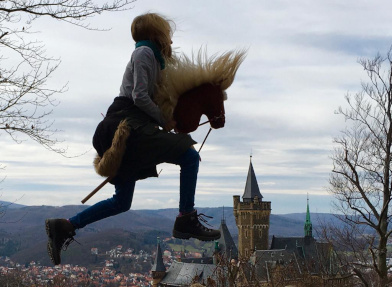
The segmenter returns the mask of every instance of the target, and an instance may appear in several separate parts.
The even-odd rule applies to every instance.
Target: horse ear
[[[223,100],[226,101],[228,99],[227,92],[226,91],[222,91],[223,96]]]

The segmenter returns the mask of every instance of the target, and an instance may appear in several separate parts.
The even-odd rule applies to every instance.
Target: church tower
[[[163,262],[162,251],[160,245],[160,240],[158,237],[156,257],[154,263],[154,264],[151,270],[152,272],[153,282],[153,287],[157,287],[161,280],[165,277],[166,273],[166,269]]]
[[[305,237],[313,237],[312,234],[312,225],[310,217],[309,204],[309,198],[307,198],[307,209],[305,222],[304,229],[304,233]]]
[[[271,210],[271,202],[262,201],[263,197],[260,192],[255,174],[252,163],[252,157],[251,157],[244,193],[242,197],[243,201],[241,202],[239,195],[233,196],[233,210],[239,234],[238,237],[238,249],[240,257],[248,257],[252,254],[254,250],[268,250],[269,225],[269,221]]]

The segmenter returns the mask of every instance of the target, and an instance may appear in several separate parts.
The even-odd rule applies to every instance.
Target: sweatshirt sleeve
[[[134,87],[132,93],[132,97],[134,102],[136,106],[157,121],[158,124],[163,127],[165,124],[162,114],[159,108],[152,100],[148,92],[151,85],[155,86],[154,78],[152,74],[156,64],[153,52],[146,49],[142,49],[139,53],[135,53],[133,61],[134,68],[133,79],[134,83]]]

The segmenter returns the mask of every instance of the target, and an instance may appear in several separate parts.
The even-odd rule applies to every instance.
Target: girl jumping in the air
[[[96,170],[106,172],[113,175],[111,182],[115,187],[115,193],[112,198],[99,202],[68,219],[46,219],[46,227],[48,238],[48,252],[52,261],[56,265],[61,263],[61,250],[72,242],[76,230],[84,227],[89,224],[126,211],[130,209],[136,181],[148,177],[157,176],[156,165],[165,162],[181,166],[180,179],[180,189],[179,212],[173,228],[173,236],[182,239],[196,238],[200,240],[209,241],[220,238],[219,230],[210,229],[201,224],[199,220],[199,215],[194,208],[195,193],[199,163],[199,154],[193,147],[195,141],[188,135],[169,132],[176,127],[176,121],[166,121],[157,105],[153,101],[159,83],[161,70],[165,69],[165,60],[171,57],[172,51],[171,47],[173,28],[174,23],[160,15],[153,13],[147,13],[134,18],[131,29],[132,36],[136,43],[135,49],[127,66],[123,78],[119,95],[108,109],[105,119],[99,124],[93,138],[93,144],[98,154],[95,163]]]

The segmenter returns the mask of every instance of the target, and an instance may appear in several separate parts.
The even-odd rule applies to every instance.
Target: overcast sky
[[[49,84],[58,87],[67,82],[69,91],[56,97],[61,103],[54,110],[55,127],[63,131],[56,136],[68,147],[70,155],[84,154],[74,158],[66,158],[48,151],[30,141],[15,145],[5,134],[0,134],[1,162],[7,168],[0,171],[6,178],[1,184],[1,199],[28,205],[76,205],[103,180],[94,171],[92,163],[95,152],[92,148],[91,141],[95,128],[118,92],[124,70],[134,48],[134,44],[130,34],[130,24],[136,15],[149,11],[161,13],[174,20],[178,26],[172,42],[176,50],[189,55],[201,47],[206,47],[209,55],[235,49],[249,49],[246,59],[239,69],[235,81],[227,92],[229,99],[225,104],[227,124],[223,129],[213,130],[201,152],[201,161],[195,206],[210,207],[232,206],[232,196],[243,194],[251,155],[259,186],[265,201],[272,201],[272,213],[306,212],[306,194],[310,196],[311,212],[331,212],[331,198],[327,193],[328,180],[332,167],[330,157],[333,147],[332,140],[345,126],[344,118],[333,113],[340,106],[345,106],[344,94],[359,92],[366,75],[357,61],[361,58],[373,58],[378,51],[384,56],[392,44],[391,31],[390,1],[323,1],[272,1],[258,0],[253,1],[137,0],[129,11],[101,15],[91,20],[93,26],[112,29],[106,32],[95,32],[47,19],[34,22],[34,29],[42,32],[35,36],[44,41],[48,54],[62,59],[62,64]],[[132,209],[174,208],[178,206],[179,167],[163,164],[158,166],[158,171],[162,169],[160,177],[137,182]],[[92,204],[112,195],[114,188],[109,183],[87,203]],[[191,136],[201,144],[209,127],[203,125]]]

